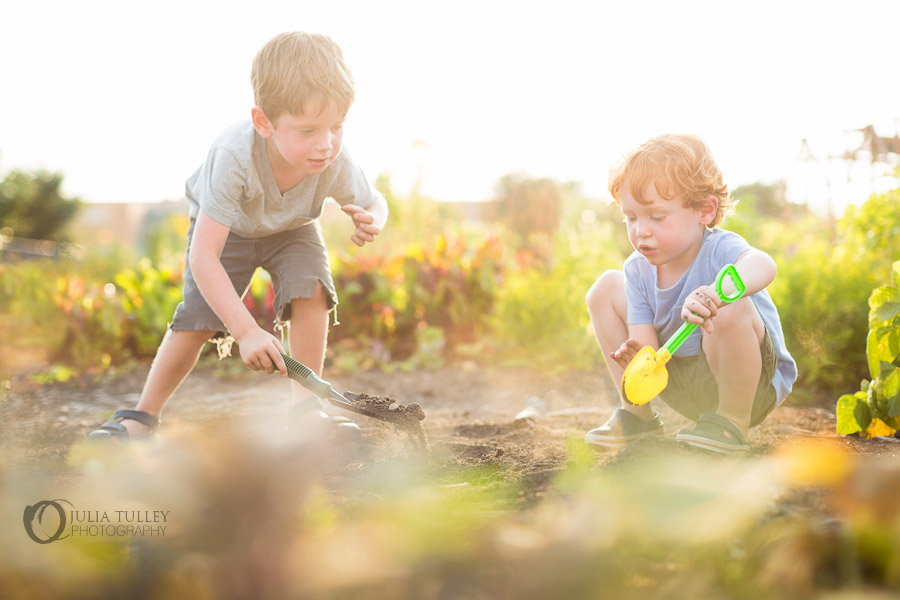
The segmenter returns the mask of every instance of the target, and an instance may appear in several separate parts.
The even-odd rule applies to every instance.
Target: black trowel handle
[[[298,361],[282,353],[283,358],[290,378],[296,381],[319,397],[327,400],[333,405],[355,413],[386,421],[390,421],[389,417],[355,404],[346,397],[335,390],[330,383],[322,379],[306,366]]]
[[[283,358],[290,378],[296,381],[319,397],[324,399],[328,399],[333,388],[330,383],[322,379],[314,372],[306,366],[298,361],[282,353]]]

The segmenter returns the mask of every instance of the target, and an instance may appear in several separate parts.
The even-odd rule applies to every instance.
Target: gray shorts
[[[271,277],[275,294],[274,305],[277,326],[291,319],[291,301],[295,298],[312,298],[320,282],[327,296],[329,311],[335,311],[338,301],[330,269],[327,251],[318,221],[314,221],[305,226],[261,238],[243,238],[231,232],[224,246],[220,259],[237,293],[242,297],[246,293],[257,266],[265,269]],[[185,257],[183,300],[177,307],[170,328],[174,330],[208,330],[225,333],[226,327],[206,302],[197,286],[190,267],[190,245],[195,224],[192,218],[188,233],[188,248]]]
[[[660,394],[660,398],[678,413],[695,421],[705,412],[715,412],[718,406],[718,386],[708,364],[705,353],[701,350],[700,355],[685,357],[673,357],[667,365],[668,379],[667,387]],[[756,390],[751,413],[751,427],[760,424],[776,406],[777,395],[772,382],[777,368],[777,354],[772,336],[767,329],[762,349],[762,367]]]

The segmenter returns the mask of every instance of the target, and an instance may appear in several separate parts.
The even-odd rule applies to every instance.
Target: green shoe
[[[693,428],[679,431],[676,435],[676,441],[698,448],[722,454],[742,454],[750,451],[750,446],[738,426],[727,419],[715,413],[703,413]]]
[[[627,443],[649,435],[662,435],[664,427],[657,412],[651,419],[645,420],[622,408],[617,408],[605,424],[588,432],[585,438],[586,443],[614,449],[623,448]]]

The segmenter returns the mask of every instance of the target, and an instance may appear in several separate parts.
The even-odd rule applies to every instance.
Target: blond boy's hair
[[[697,210],[703,206],[709,195],[715,195],[718,200],[717,213],[708,227],[713,228],[734,211],[734,203],[722,174],[705,143],[698,136],[669,134],[650,139],[625,155],[622,160],[610,170],[609,189],[616,202],[620,204],[620,196],[625,186],[629,187],[632,196],[640,203],[649,203],[643,196],[650,185],[654,184],[659,195],[666,200],[680,199],[685,207]]]
[[[251,79],[255,102],[271,122],[286,112],[299,117],[309,111],[323,111],[332,100],[342,115],[346,115],[355,97],[354,81],[338,45],[327,36],[302,32],[281,33],[268,42],[257,54],[252,64]]]

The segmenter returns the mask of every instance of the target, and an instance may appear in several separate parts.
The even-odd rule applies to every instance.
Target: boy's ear
[[[701,217],[700,221],[703,225],[708,227],[715,219],[718,208],[718,199],[714,194],[709,194],[699,212]]]
[[[254,127],[261,137],[268,138],[272,136],[274,132],[274,127],[260,107],[254,106],[251,110],[251,119]]]

